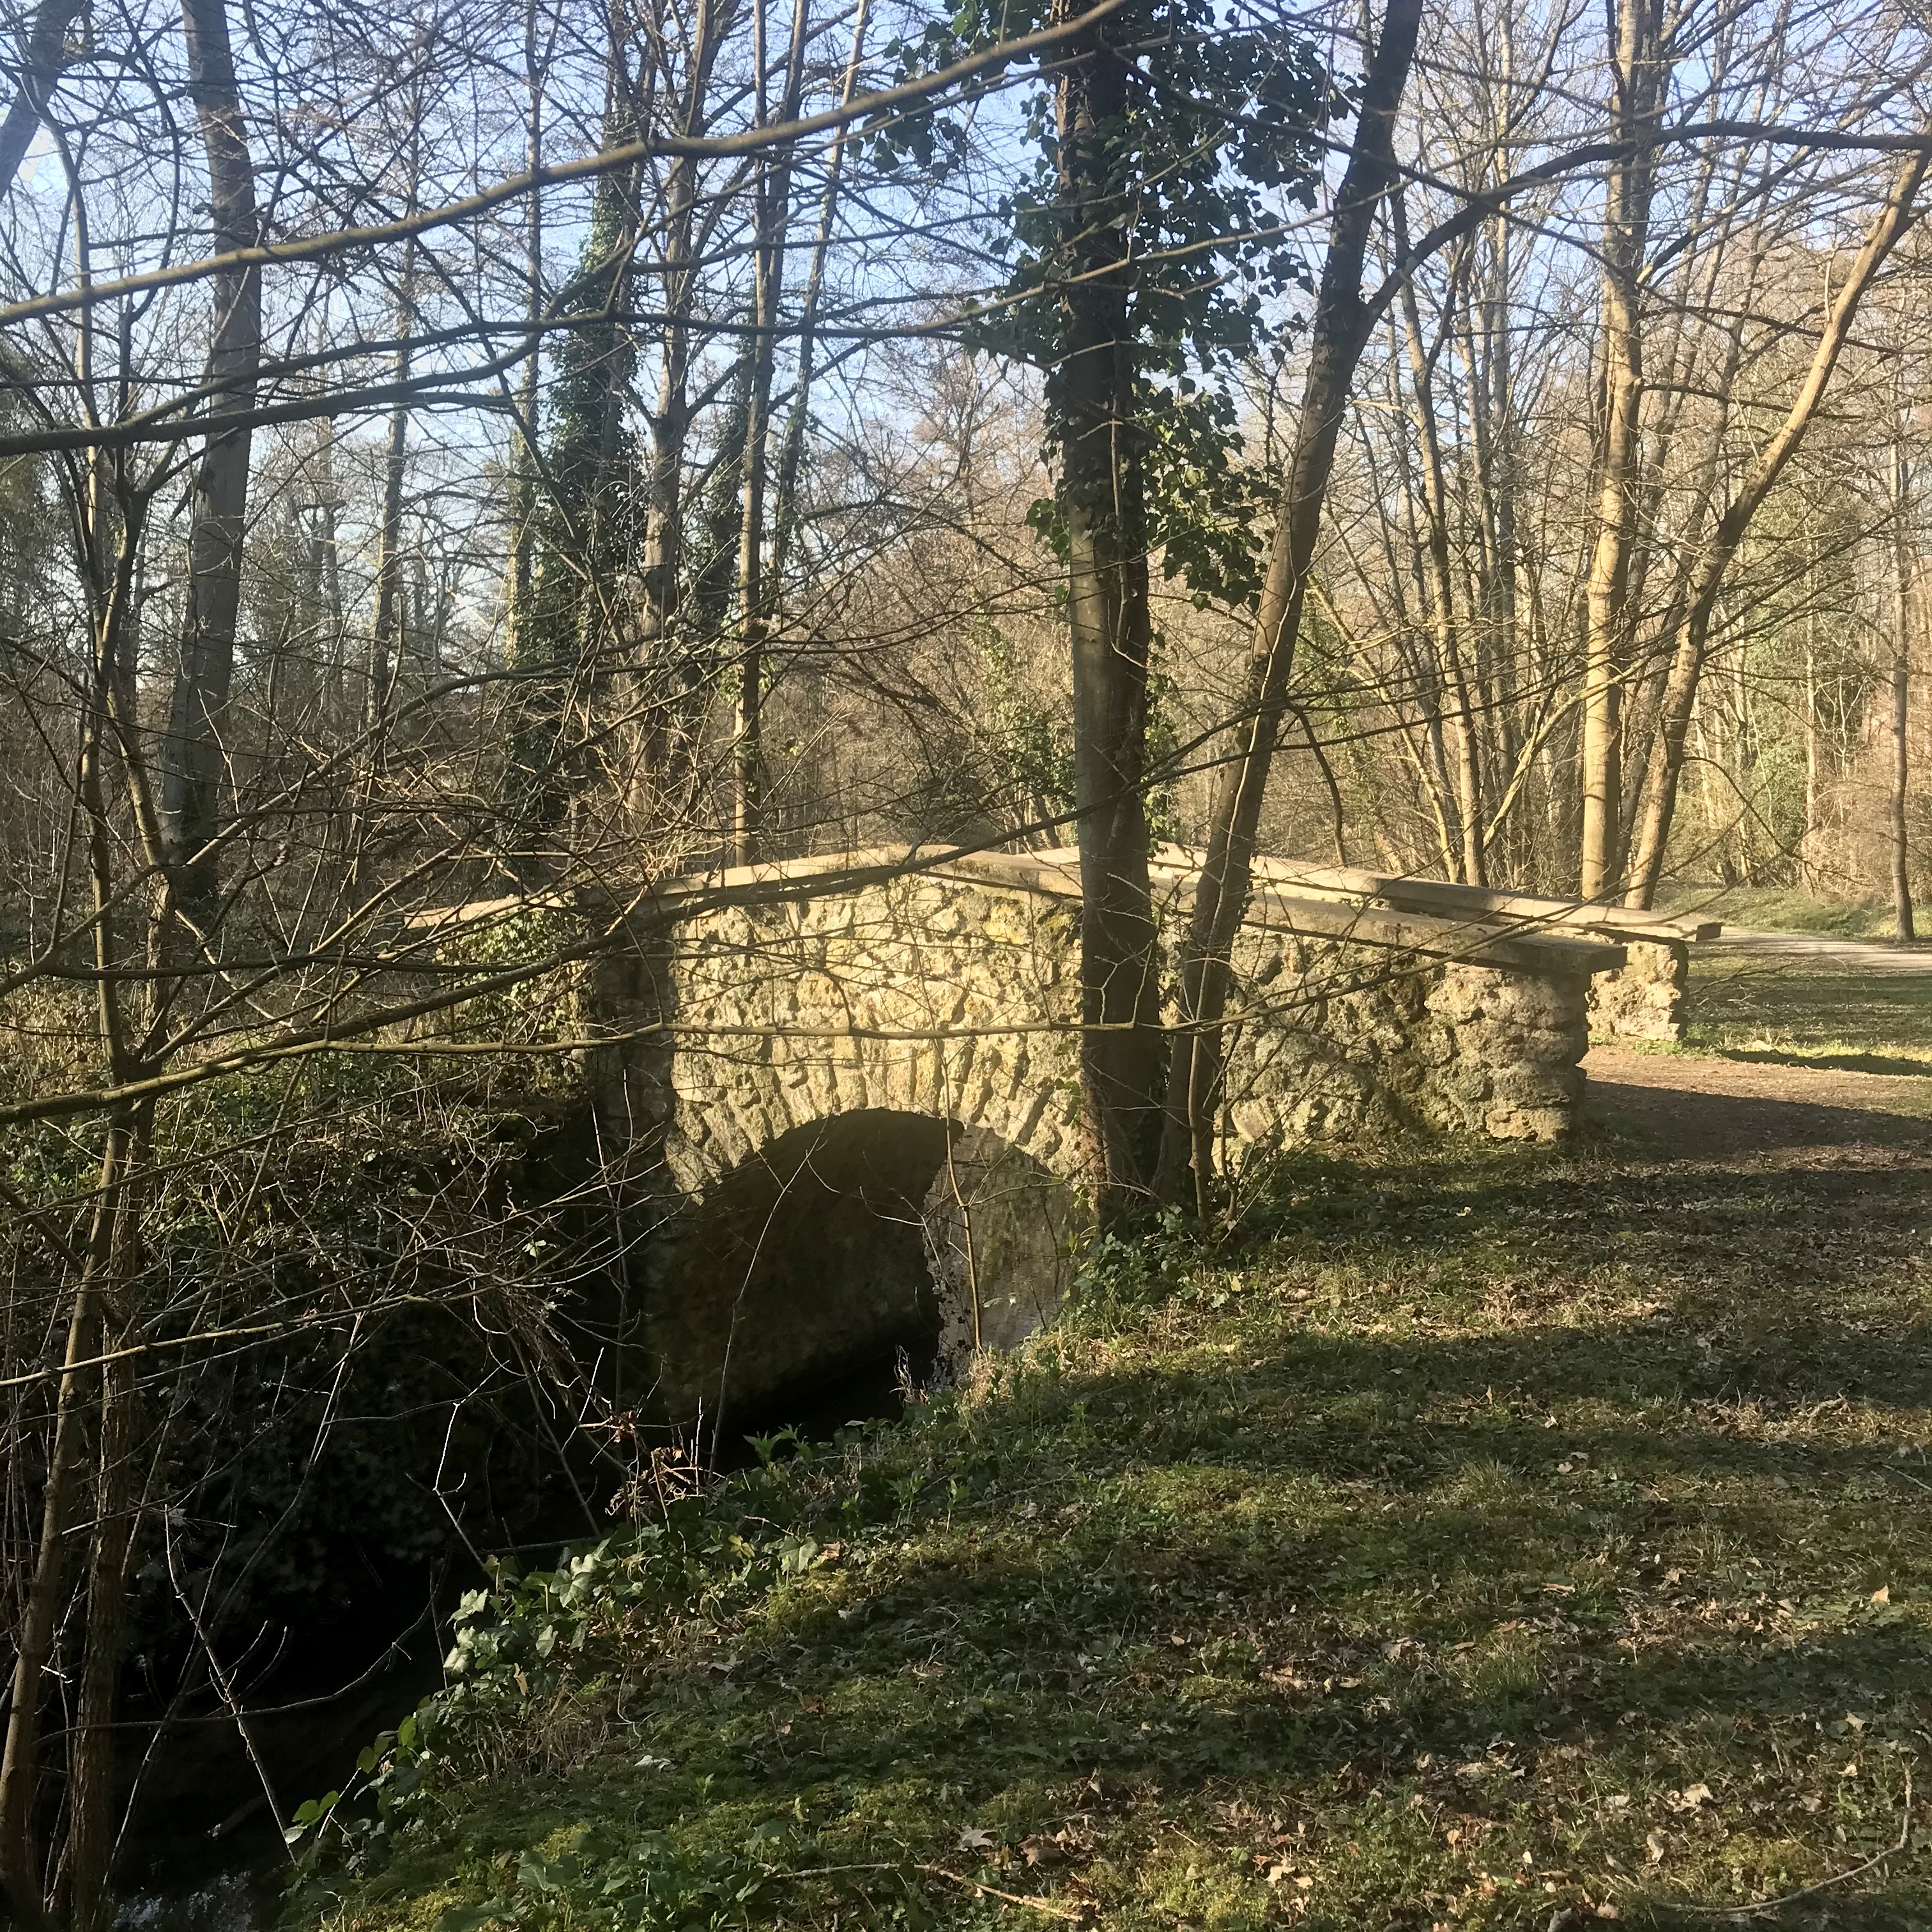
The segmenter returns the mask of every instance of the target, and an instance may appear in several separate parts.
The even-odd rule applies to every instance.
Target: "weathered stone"
[[[971,1321],[961,1295],[976,1292],[980,1336],[1007,1345],[1063,1293],[1082,1138],[1077,1030],[1078,908],[1055,892],[942,873],[806,901],[714,909],[663,925],[632,959],[584,975],[585,1001],[616,1031],[643,1010],[674,1025],[602,1049],[590,1070],[606,1138],[643,1181],[661,1231],[645,1242],[650,1346],[660,1355],[660,1407],[676,1420],[698,1399],[754,1404],[858,1346],[857,1336],[908,1334],[936,1320],[941,1360],[953,1362]],[[1238,940],[1220,1156],[1228,1162],[1298,1141],[1425,1128],[1517,1139],[1554,1138],[1573,1118],[1586,1036],[1586,986],[1574,974],[1400,955],[1352,938],[1282,929],[1246,928]],[[826,1187],[871,1174],[884,1191],[864,1210],[824,1205]],[[739,1297],[736,1324],[700,1307],[668,1313],[665,1298],[720,1295]],[[1184,929],[1186,905],[1176,898],[1162,934],[1171,962]],[[854,1246],[871,1214],[891,1265]],[[821,1254],[802,1201],[833,1216]],[[788,1353],[782,1327],[818,1323],[824,1321]],[[1652,971],[1641,999],[1650,1012],[1669,976]],[[704,1357],[730,1336],[729,1365]],[[904,1230],[923,1226],[924,1264]]]
[[[1627,963],[1620,969],[1596,975],[1589,985],[1588,1023],[1592,1031],[1610,1036],[1676,1042],[1684,1038],[1688,1008],[1688,947],[1684,942],[1630,941],[1626,944]]]

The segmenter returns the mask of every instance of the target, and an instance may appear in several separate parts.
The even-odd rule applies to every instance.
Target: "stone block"
[[[1689,949],[1682,942],[1628,944],[1625,967],[1594,977],[1589,986],[1588,1022],[1592,1030],[1610,1036],[1675,1042],[1684,1038],[1688,1011]]]

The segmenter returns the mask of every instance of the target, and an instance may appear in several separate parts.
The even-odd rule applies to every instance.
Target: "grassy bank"
[[[1781,1910],[1779,1923],[1880,1927],[1932,1923],[1932,1857],[1900,1842],[1932,1711],[1932,1425],[1925,1233],[1932,1228],[1932,1171],[1924,1161],[1743,1172],[1674,1167],[1607,1143],[1582,1154],[1304,1163],[1285,1173],[1266,1223],[1216,1253],[1167,1240],[1115,1261],[1086,1311],[969,1391],[838,1448],[776,1459],[576,1588],[526,1589],[520,1619],[477,1606],[470,1705],[388,1760],[390,1784],[423,1782],[388,1815],[386,1845],[323,1915],[338,1927],[688,1925],[1348,1928],[1712,1924],[1711,1911],[1826,1886]]]
[[[1820,899],[1795,886],[1721,886],[1714,883],[1671,882],[1660,892],[1658,904],[1669,911],[1699,914],[1720,920],[1729,926],[1852,938],[1889,938],[1894,932],[1894,911],[1889,902],[1875,897],[1860,899]]]

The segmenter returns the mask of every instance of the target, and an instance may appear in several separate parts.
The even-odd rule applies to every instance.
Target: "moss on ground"
[[[1666,1166],[1608,1141],[1569,1156],[1480,1152],[1304,1160],[1285,1167],[1240,1238],[1204,1248],[1173,1234],[1108,1258],[1084,1308],[968,1391],[717,1490],[675,1576],[560,1628],[575,1631],[446,1750],[420,1753],[424,1784],[390,1816],[392,1845],[319,1910],[340,1932],[474,1926],[995,1927],[1442,1928],[1711,1925],[1731,1909],[1816,1887],[1766,1922],[1847,1928],[1932,1924],[1932,1855],[1908,1838],[1908,1794],[1932,1728],[1931,1161],[1892,1154],[1832,1167]],[[664,1575],[650,1552],[614,1574]]]

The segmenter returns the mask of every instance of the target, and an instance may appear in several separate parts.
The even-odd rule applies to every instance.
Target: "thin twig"
[[[1912,1783],[1909,1768],[1905,1774],[1902,1824],[1898,1840],[1856,1866],[1775,1898],[1742,1905],[1719,1907],[1690,1906],[1681,1908],[1700,1916],[1736,1919],[1747,1918],[1770,1912],[1862,1875],[1908,1849],[1912,1825]]]
[[[915,1868],[923,1873],[942,1878],[965,1889],[1031,1909],[1066,1922],[1077,1923],[1086,1917],[1085,1908],[1070,1908],[1036,1897],[1012,1893],[934,1864],[920,1863]]]
[[[912,1868],[927,1875],[943,1878],[959,1887],[1033,1910],[1075,1924],[1082,1922],[1088,1914],[1084,1906],[1071,1908],[1037,1897],[1012,1893],[934,1864],[915,1862]],[[790,1872],[772,1871],[772,1876],[802,1880],[837,1874],[903,1874],[905,1866],[890,1862],[866,1862],[807,1868]]]

